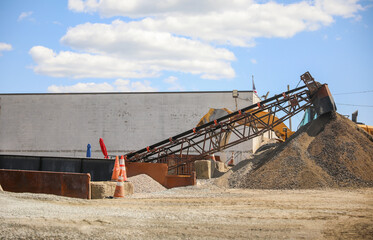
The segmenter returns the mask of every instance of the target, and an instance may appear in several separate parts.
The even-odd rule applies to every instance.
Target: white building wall
[[[92,157],[99,158],[103,156],[98,142],[99,138],[103,138],[110,155],[114,155],[137,150],[195,127],[201,117],[207,113],[210,108],[226,108],[234,110],[243,108],[257,102],[259,98],[250,91],[240,91],[236,102],[229,90],[222,92],[187,92],[165,93],[100,93],[78,94],[0,94],[0,154],[13,154],[47,156],[69,156],[84,157],[86,153],[86,147],[89,142],[92,146]],[[258,147],[256,141],[249,140],[228,150],[233,151],[251,152]]]
[[[254,138],[252,141],[252,151],[255,152],[260,146],[263,139],[263,137],[267,137],[271,136],[271,133],[269,132],[265,133],[262,136]],[[253,102],[255,103],[260,102],[260,99],[258,95],[254,93],[253,94]]]

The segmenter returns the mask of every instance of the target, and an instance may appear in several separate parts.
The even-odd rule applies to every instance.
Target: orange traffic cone
[[[234,155],[232,152],[232,156],[230,161],[228,162],[228,166],[234,166]]]
[[[123,179],[121,175],[118,176],[117,184],[115,189],[114,196],[112,197],[117,198],[124,198],[124,184]]]
[[[122,176],[123,181],[127,181],[127,176],[124,157],[122,154],[120,161],[120,176]]]
[[[118,180],[118,177],[120,173],[119,159],[117,155],[116,157],[114,167],[111,180],[114,181]]]

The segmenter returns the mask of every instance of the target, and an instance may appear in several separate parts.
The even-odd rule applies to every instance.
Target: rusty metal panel
[[[323,84],[314,95],[312,98],[312,102],[315,108],[317,113],[319,116],[326,113],[337,110],[333,97],[330,92],[327,84]]]
[[[10,170],[0,169],[0,183],[5,191],[18,192],[44,193],[77,198],[90,199],[90,174],[82,173],[72,173],[50,172],[35,171],[15,170]]]
[[[194,171],[189,175],[168,175],[168,169],[167,164],[163,163],[145,163],[129,162],[126,163],[127,175],[128,177],[135,176],[141,174],[146,174],[151,177],[165,187],[168,188],[187,186],[196,184],[196,175]]]
[[[166,176],[166,188],[182,187],[185,186],[196,185],[196,173],[192,171],[191,175],[170,175]]]
[[[167,164],[161,163],[140,163],[126,162],[126,166],[127,174],[128,177],[135,176],[141,174],[146,174],[151,177],[162,185],[166,187],[166,177],[168,173],[168,169]]]

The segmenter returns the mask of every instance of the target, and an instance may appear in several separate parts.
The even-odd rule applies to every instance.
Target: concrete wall
[[[193,92],[161,93],[100,93],[78,94],[0,94],[0,154],[17,154],[45,156],[85,157],[87,143],[92,144],[92,157],[97,158],[102,157],[98,141],[101,136],[105,140],[109,155],[122,154],[126,152],[134,151],[170,137],[195,127],[201,117],[207,113],[210,108],[221,108],[225,107],[232,110],[240,109],[258,101],[258,97],[250,91],[240,91],[236,102],[230,91],[224,92]],[[230,150],[250,152],[253,148],[253,141],[249,141],[234,147]]]

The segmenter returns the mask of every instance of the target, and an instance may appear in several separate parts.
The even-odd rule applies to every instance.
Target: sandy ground
[[[0,239],[6,239],[264,239],[373,239],[373,188],[344,190],[261,190],[237,189],[223,189],[211,186],[198,186],[174,189],[153,193],[135,194],[124,199],[83,200],[40,194],[0,192]]]

